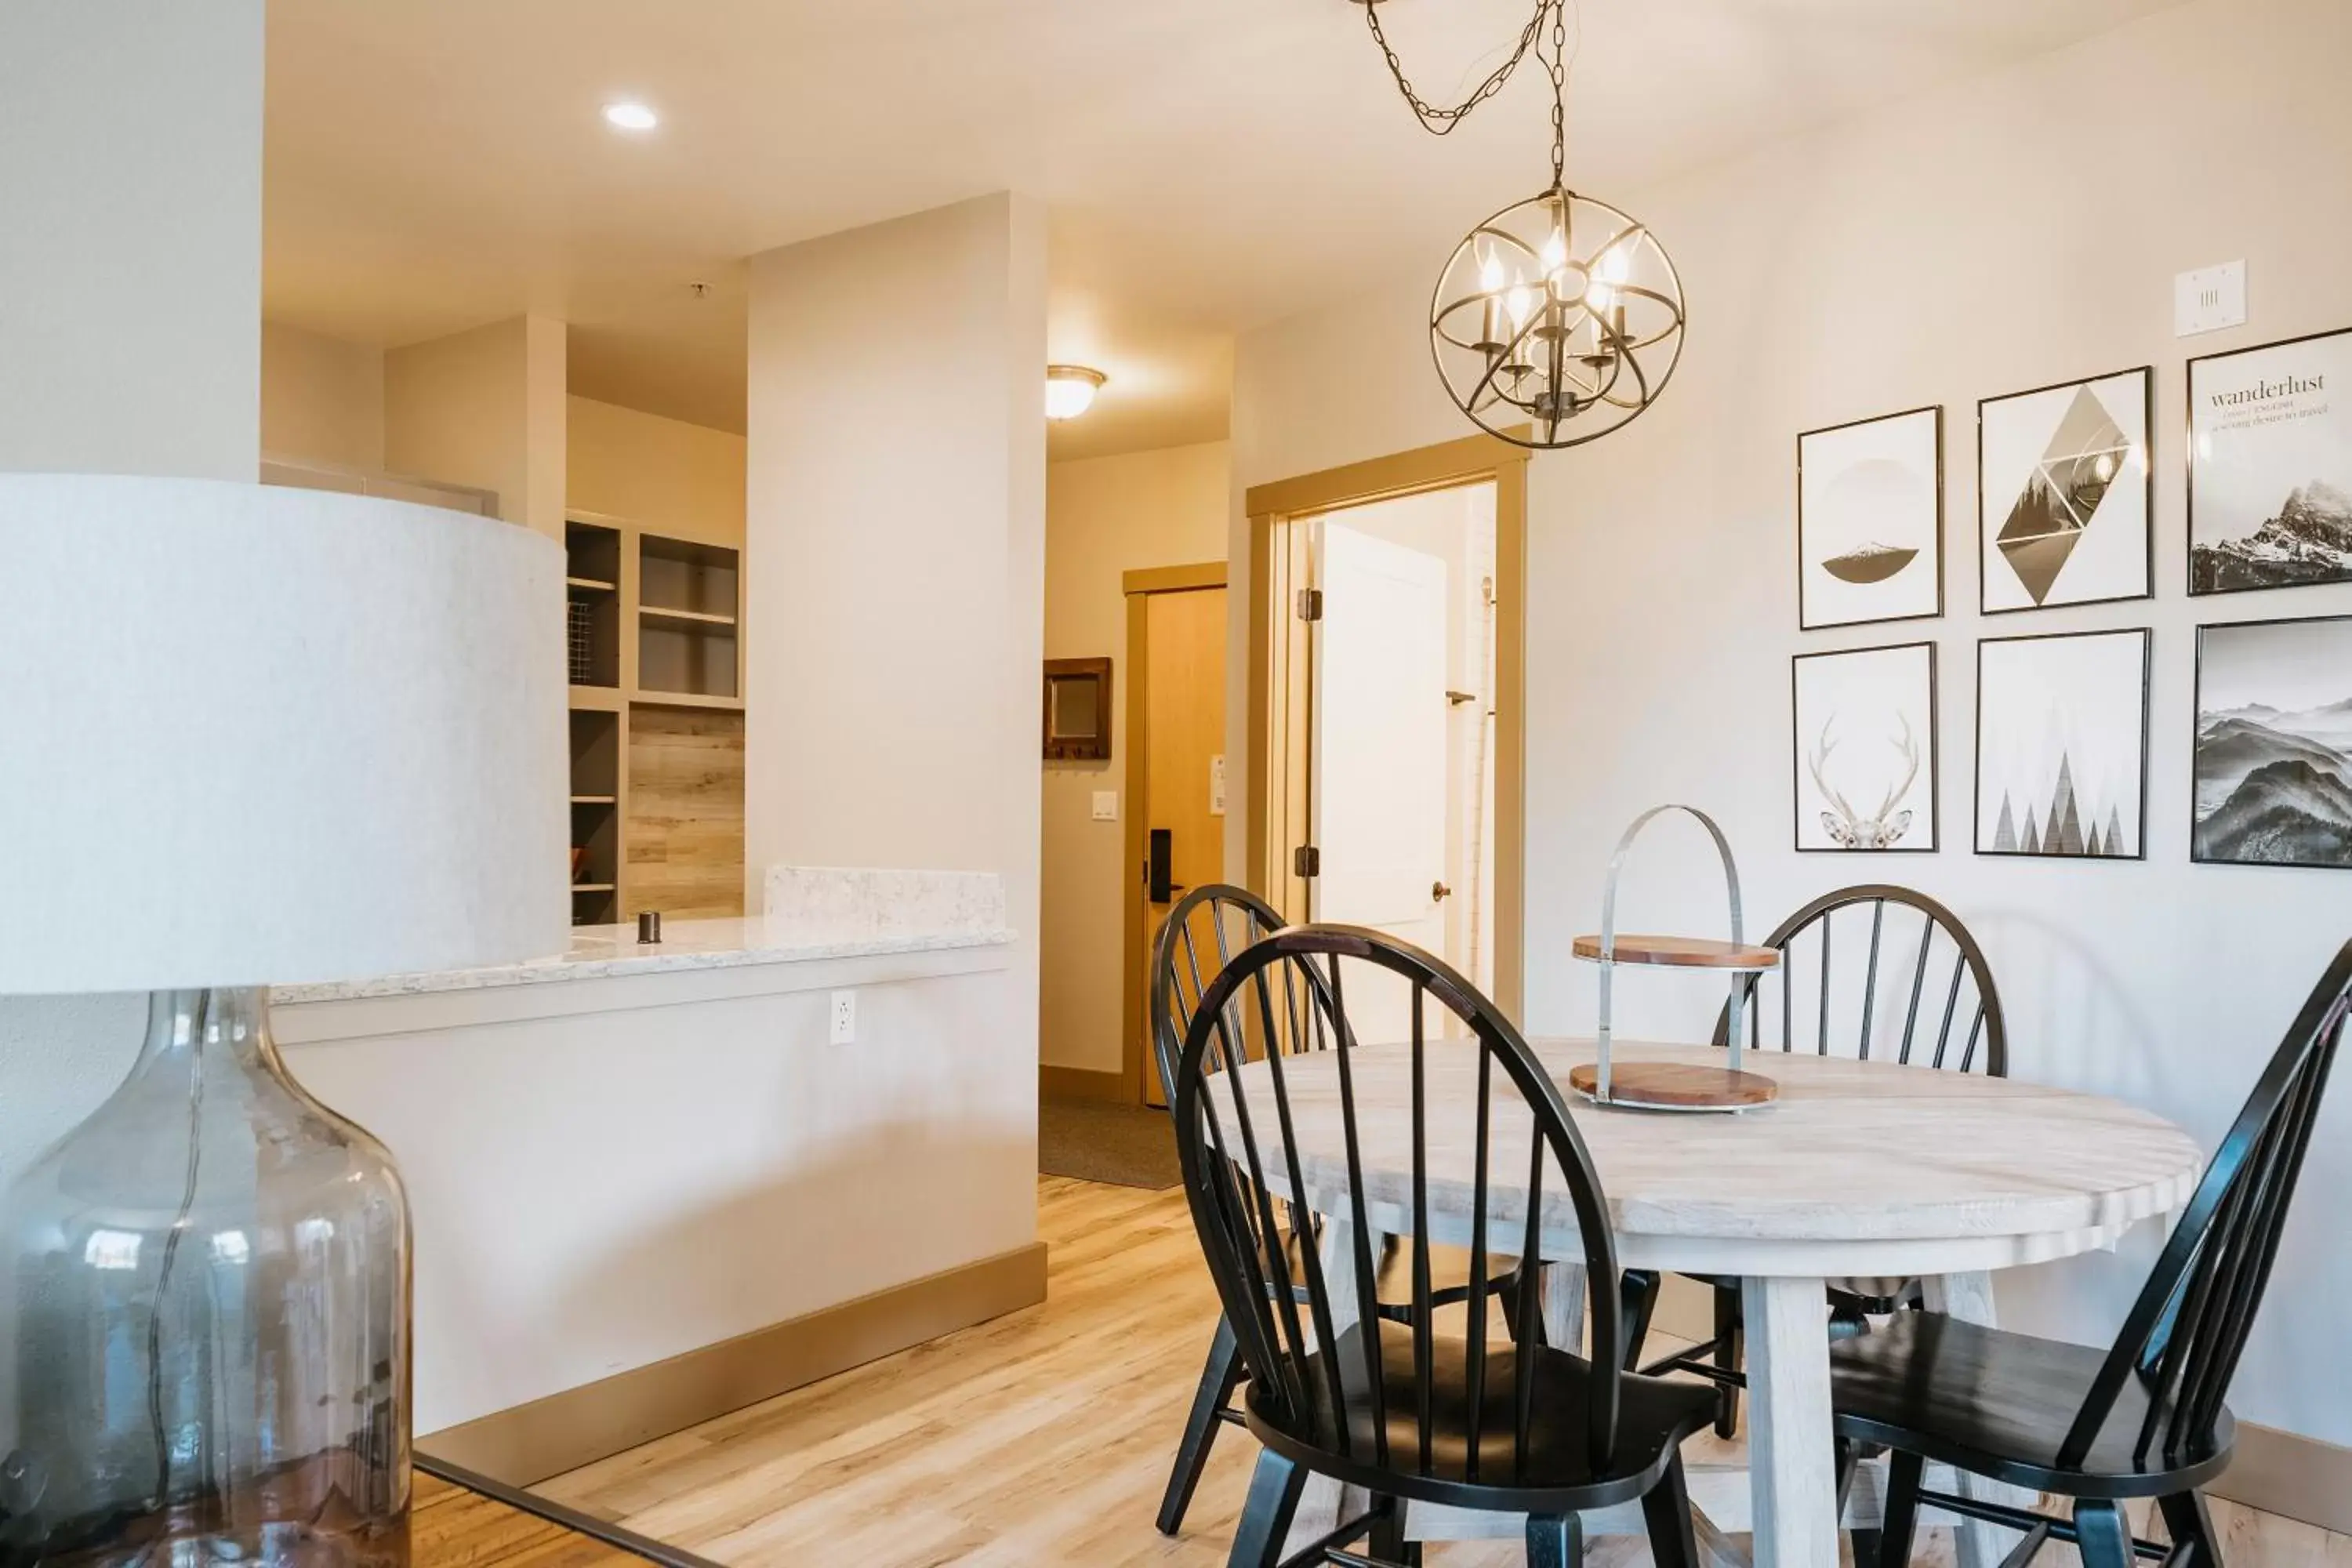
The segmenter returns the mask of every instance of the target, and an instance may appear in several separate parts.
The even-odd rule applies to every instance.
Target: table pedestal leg
[[[1989,1273],[1978,1272],[1930,1278],[1923,1280],[1925,1307],[1960,1321],[1987,1327],[1997,1326],[1991,1279]],[[1957,1527],[1957,1556],[1959,1568],[1996,1568],[2019,1539],[2018,1533],[1983,1521],[1962,1520]],[[2032,1505],[2034,1493],[1964,1472],[1954,1473],[1955,1489],[1960,1496],[2024,1507]]]
[[[1337,1527],[1343,1519],[1360,1514],[1368,1505],[1368,1494],[1320,1474],[1309,1474],[1283,1549],[1285,1558],[1294,1555]],[[1343,1214],[1323,1216],[1319,1257],[1329,1297],[1334,1335],[1343,1335],[1359,1321],[1367,1306],[1357,1300],[1352,1216]],[[1376,1231],[1367,1238],[1374,1260],[1380,1258],[1385,1238]]]
[[[1585,1325],[1586,1301],[1586,1270],[1580,1263],[1557,1262],[1542,1266],[1540,1298],[1546,1343],[1553,1348],[1580,1354]]]
[[[1747,1337],[1754,1554],[1757,1568],[1835,1568],[1839,1556],[1824,1283],[1820,1278],[1748,1278],[1742,1282]]]

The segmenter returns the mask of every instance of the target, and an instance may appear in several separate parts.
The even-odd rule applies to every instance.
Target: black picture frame
[[[2339,577],[2271,584],[2250,584],[2226,587],[2199,587],[2196,562],[2197,535],[2196,514],[2198,449],[2196,437],[2197,381],[2200,367],[2247,355],[2352,335],[2352,326],[2300,334],[2189,358],[2183,366],[2184,523],[2182,548],[2187,596],[2198,598],[2252,592],[2273,592],[2305,586],[2339,586],[2352,580],[2352,568]]]
[[[2352,614],[2276,617],[2208,623],[2198,625],[2191,705],[2188,788],[2190,861],[2196,864],[2298,870],[2352,871],[2352,854],[2343,861],[2252,859],[2210,855],[2204,850],[2197,808],[2200,742],[2202,737],[2209,635],[2276,626],[2340,625],[2352,631]]]
[[[1937,645],[1930,639],[1801,653],[1790,657],[1790,715],[1791,848],[1798,854],[1854,855],[1859,854],[1936,854],[1941,851],[1940,752],[1940,701]],[[1808,661],[1924,649],[1927,662],[1927,771],[1929,794],[1930,843],[1869,847],[1808,846],[1804,841],[1803,824],[1802,743],[1798,726],[1802,700],[1800,668]]]
[[[2148,792],[2150,779],[2153,627],[2126,627],[2018,635],[1978,639],[1970,842],[1974,855],[1989,858],[2066,861],[2144,861],[2147,859]],[[1984,792],[1985,650],[1990,646],[2130,637],[2141,638],[2136,851],[2129,855],[2097,855],[1984,847],[1982,822]]]
[[[1861,418],[1799,432],[1796,438],[1796,555],[1799,631],[1807,632],[1936,619],[1946,614],[1946,493],[1944,405],[1935,404]],[[1933,416],[1935,516],[1932,550],[1935,584],[1934,608],[1911,614],[1848,620],[1811,621],[1807,609],[1804,497],[1805,447],[1808,440],[1874,425],[1915,418],[1922,415]]]
[[[2156,465],[2155,366],[2144,365],[2074,378],[1978,400],[1976,497],[1978,536],[1977,562],[1979,591],[1979,614],[1984,616],[2032,614],[2093,605],[2142,602],[2155,598]],[[2143,537],[2145,589],[2139,593],[1993,609],[1989,606],[1985,562],[1989,542],[1985,470],[1985,414],[1991,405],[2078,387],[2132,374],[2141,377],[2143,438],[2145,442]]]

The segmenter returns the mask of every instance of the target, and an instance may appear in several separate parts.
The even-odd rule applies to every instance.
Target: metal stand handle
[[[1615,907],[1619,879],[1635,838],[1653,819],[1666,812],[1684,812],[1703,826],[1713,839],[1720,856],[1727,885],[1732,944],[1743,942],[1743,917],[1738,871],[1727,839],[1716,822],[1706,813],[1687,805],[1666,804],[1644,811],[1625,830],[1614,849],[1604,889],[1601,945],[1596,1100],[1605,1104],[1611,1100],[1612,984],[1614,965]],[[1731,982],[1727,1013],[1730,1070],[1738,1072],[1742,1064],[1744,973],[1735,973]]]

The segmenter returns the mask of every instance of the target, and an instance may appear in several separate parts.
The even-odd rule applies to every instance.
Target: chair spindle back
[[[1174,1079],[1177,1140],[1192,1215],[1251,1380],[1286,1424],[1345,1457],[1429,1475],[1440,1395],[1469,1422],[1468,1480],[1512,1484],[1534,1415],[1536,1359],[1489,1331],[1490,1308],[1499,1305],[1519,1346],[1540,1342],[1539,1268],[1521,1268],[1504,1283],[1489,1282],[1496,1257],[1541,1258],[1540,1235],[1575,1229],[1587,1271],[1593,1343],[1620,1344],[1619,1287],[1610,1224],[1599,1181],[1558,1089],[1516,1028],[1466,981],[1434,957],[1376,931],[1306,925],[1276,931],[1234,957],[1198,1000]],[[1471,1259],[1458,1356],[1439,1356],[1431,1264],[1432,1240],[1466,1242]],[[1346,1009],[1349,988],[1401,976],[1408,994],[1409,1038],[1383,1046],[1358,1040]],[[1376,1233],[1409,1231],[1411,1311],[1406,1325],[1381,1325],[1376,1315]],[[1586,1436],[1596,1474],[1607,1466],[1616,1440],[1618,1383],[1596,1376]],[[1326,1215],[1323,1247],[1286,1248],[1277,1211],[1293,1200]],[[1381,1341],[1410,1336],[1410,1410],[1391,1411]],[[1465,1027],[1468,1038],[1440,1037],[1446,1015]],[[1373,1141],[1381,1156],[1368,1183],[1365,1147]],[[1400,1423],[1406,1452],[1392,1452],[1391,1424]],[[1253,1053],[1243,1022],[1271,1047]],[[1497,1387],[1505,1357],[1512,1356],[1510,1387]],[[1301,1129],[1321,1157],[1302,1156]]]
[[[1162,1086],[1172,1107],[1176,1070],[1185,1036],[1207,985],[1235,954],[1286,923],[1271,905],[1245,889],[1215,882],[1188,891],[1171,910],[1155,940],[1149,1002],[1152,1042]]]
[[[2347,942],[2308,998],[2224,1138],[2151,1273],[2059,1452],[2061,1465],[2081,1465],[2107,1419],[2127,1375],[2139,1378],[2150,1397],[2134,1453],[2140,1464],[2159,1453],[2167,1463],[2192,1462],[2214,1451],[2223,1401],[2263,1295],[2333,1061],[2352,1015],[2352,942]]]
[[[1890,885],[1860,885],[1829,893],[1808,903],[1773,931],[1764,943],[1782,953],[1779,970],[1745,982],[1749,1049],[1769,1048],[1768,1014],[1779,1018],[1777,1047],[1785,1053],[1806,1047],[1822,1056],[1836,1055],[2006,1076],[2006,1029],[1990,968],[1974,937],[1948,909],[1921,892]],[[1857,938],[1866,910],[1867,946],[1860,955],[1839,959]],[[1728,1008],[1717,1019],[1714,1044],[1727,1045]],[[1813,1015],[1806,1019],[1800,1008],[1801,994]],[[1780,992],[1777,1008],[1767,1000],[1772,988]]]

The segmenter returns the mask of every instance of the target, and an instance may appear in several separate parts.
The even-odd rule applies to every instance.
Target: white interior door
[[[1447,807],[1447,563],[1443,558],[1361,532],[1337,516],[1324,520],[1319,573],[1324,599],[1315,660],[1313,788],[1314,841],[1320,850],[1320,871],[1312,887],[1313,919],[1374,927],[1443,955],[1446,924],[1436,891],[1445,869]],[[1349,1010],[1361,1038],[1399,1038],[1406,1026],[1401,990],[1392,997],[1351,997]]]

